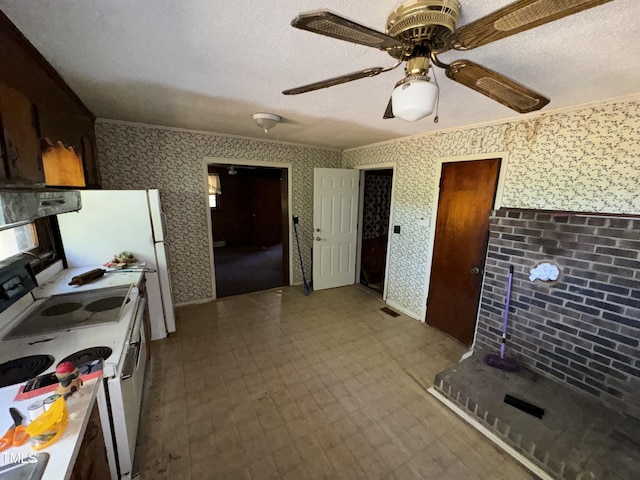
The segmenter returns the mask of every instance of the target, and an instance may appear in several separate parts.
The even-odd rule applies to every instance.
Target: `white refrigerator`
[[[175,316],[171,286],[170,264],[165,239],[165,216],[161,208],[159,190],[89,190],[81,191],[81,209],[77,212],[58,214],[58,219],[63,245],[69,268],[83,267],[92,268],[112,260],[115,255],[123,251],[132,252],[138,260],[145,262],[145,269],[151,270],[145,273],[151,327],[151,340],[165,338],[168,333],[175,332]]]

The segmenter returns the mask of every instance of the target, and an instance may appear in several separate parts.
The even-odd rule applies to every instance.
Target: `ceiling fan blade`
[[[404,48],[404,44],[395,38],[351,21],[347,19],[327,11],[322,11],[305,14],[301,14],[292,21],[291,25],[297,28],[338,39],[384,50],[400,49]]]
[[[459,28],[454,32],[448,41],[452,48],[459,50],[469,50],[512,35],[608,2],[613,0],[520,0],[493,13]]]
[[[283,95],[295,95],[321,89],[349,82],[363,78],[375,76],[383,72],[385,70],[381,67],[376,67],[336,77],[295,88],[283,91]]]
[[[468,60],[459,60],[450,64],[446,70],[446,75],[453,80],[474,90],[520,113],[526,113],[539,110],[549,103],[549,99],[530,89],[500,74]]]
[[[392,107],[392,99],[390,98],[383,116],[383,119],[388,119],[395,118]]]

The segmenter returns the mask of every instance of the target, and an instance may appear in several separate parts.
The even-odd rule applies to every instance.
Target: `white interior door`
[[[316,168],[314,172],[314,224],[313,272],[313,290],[318,290],[354,284],[356,275],[356,256],[359,183],[360,171],[348,169],[338,169]]]

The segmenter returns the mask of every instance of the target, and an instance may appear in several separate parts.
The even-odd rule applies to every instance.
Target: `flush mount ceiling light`
[[[281,119],[281,117],[277,115],[268,113],[256,113],[252,115],[252,116],[257,125],[264,130],[265,133],[279,123]]]
[[[392,93],[392,100],[391,100],[393,116],[406,121],[415,121],[430,115],[434,110],[438,95],[438,86],[429,81],[429,77],[425,75],[416,75],[414,76],[408,76],[397,83],[395,88]]]

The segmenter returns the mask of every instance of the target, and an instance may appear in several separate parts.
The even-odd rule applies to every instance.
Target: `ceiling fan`
[[[321,11],[298,15],[292,22],[292,26],[315,33],[383,50],[396,59],[396,63],[389,68],[375,67],[283,91],[284,95],[296,95],[380,74],[394,69],[405,63],[405,77],[396,84],[383,118],[401,118],[408,121],[415,121],[432,113],[438,97],[438,86],[430,81],[428,74],[431,64],[444,69],[447,77],[480,93],[520,113],[526,113],[542,109],[550,100],[544,96],[498,73],[469,60],[457,60],[449,64],[440,61],[437,55],[452,49],[469,50],[610,1],[606,0],[521,0],[456,29],[461,7],[458,0],[409,0],[394,10],[388,18],[385,33],[371,29],[328,11]]]

